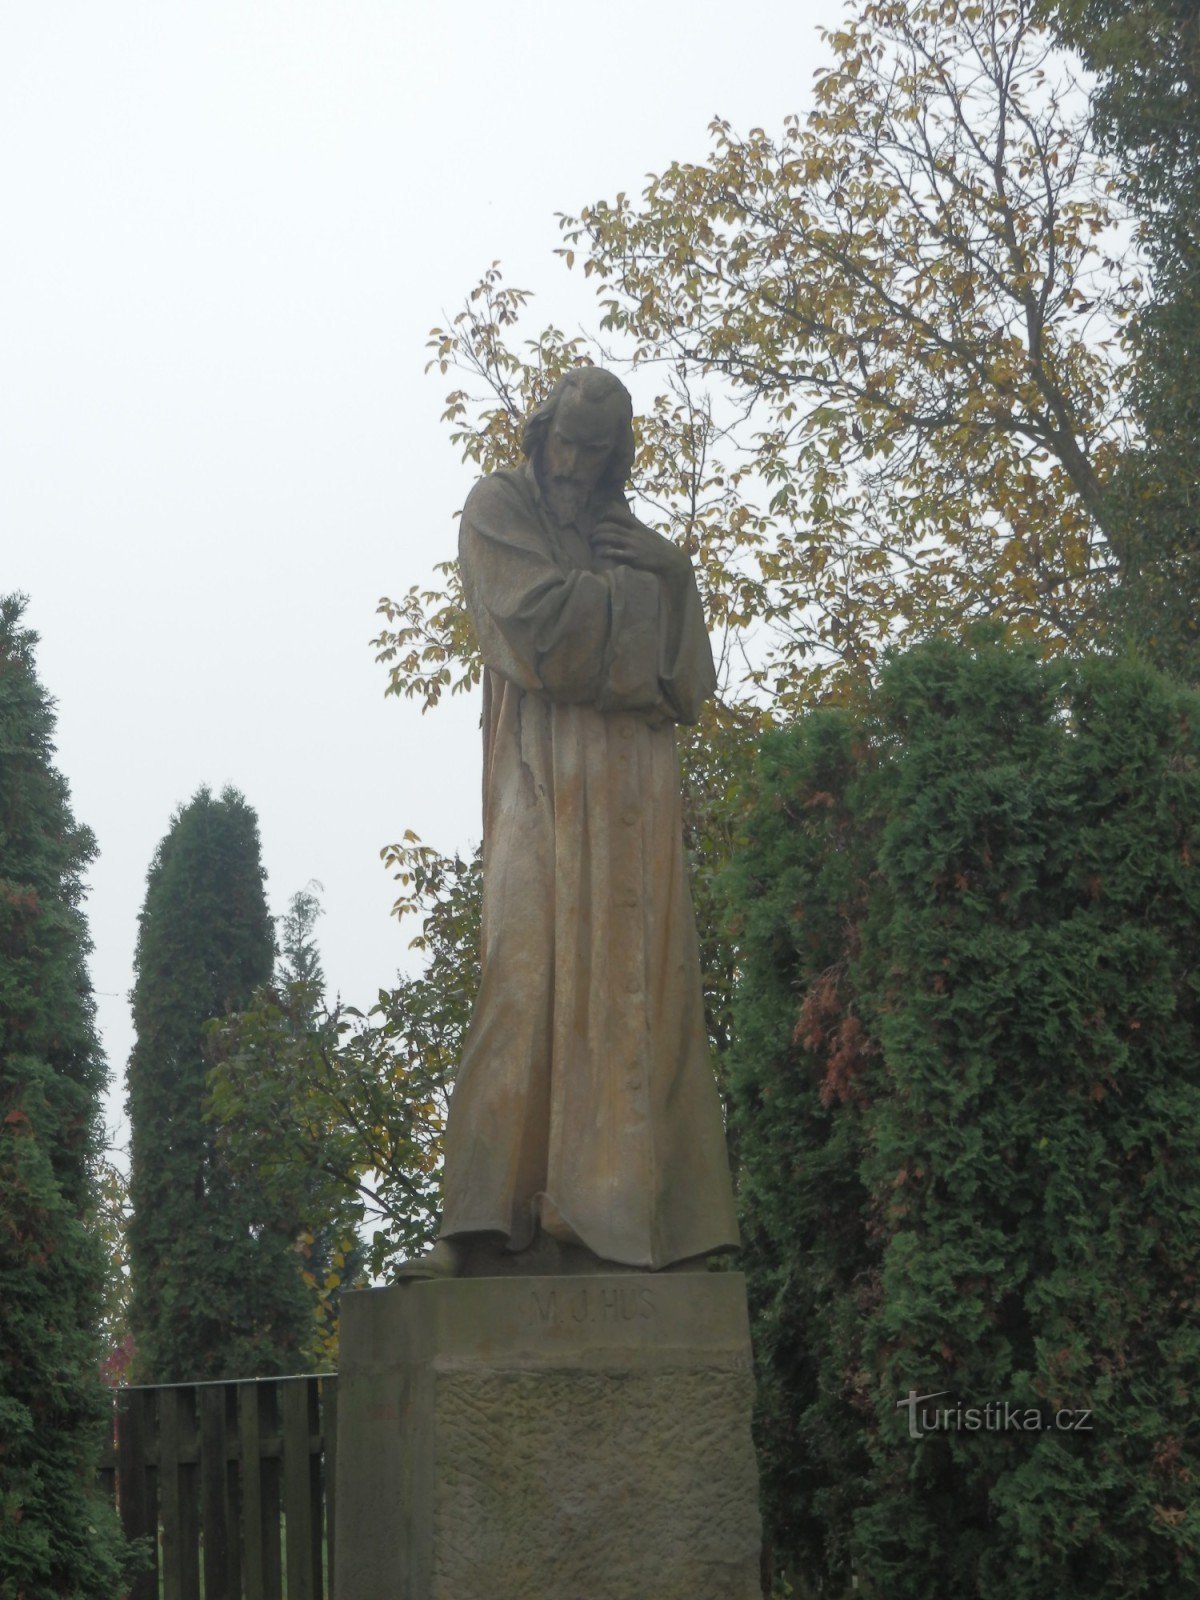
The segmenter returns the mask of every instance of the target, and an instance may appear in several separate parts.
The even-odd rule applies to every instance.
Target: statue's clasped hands
[[[594,552],[603,559],[619,562],[664,578],[688,568],[687,558],[669,541],[639,523],[631,514],[609,510],[598,523],[590,541]]]

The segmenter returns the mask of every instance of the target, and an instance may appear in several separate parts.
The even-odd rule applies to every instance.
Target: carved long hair
[[[545,401],[530,414],[525,423],[521,444],[524,455],[539,467],[542,445],[565,394],[576,393],[590,404],[615,402],[620,412],[621,420],[615,445],[596,487],[597,494],[622,495],[631,474],[635,456],[635,445],[632,421],[633,410],[631,396],[621,381],[608,371],[596,367],[582,366],[570,370],[559,379]]]

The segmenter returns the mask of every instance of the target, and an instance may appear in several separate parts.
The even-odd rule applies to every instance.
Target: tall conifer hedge
[[[103,1259],[95,1212],[92,1171],[99,1137],[99,1101],[107,1074],[96,1036],[86,954],[90,947],[82,907],[84,870],[96,851],[92,837],[72,816],[66,785],[52,764],[54,715],[35,670],[36,635],[22,626],[23,599],[0,599],[0,1595],[5,1600],[68,1595],[77,1600],[110,1600],[120,1592],[120,1542],[112,1512],[96,1495],[95,1475],[111,1402],[100,1380]]]
[[[177,813],[152,862],[139,926],[133,1008],[136,1039],[128,1070],[131,1141],[131,1320],[136,1345],[135,1370],[139,1381],[162,1382],[261,1376],[299,1370],[311,1320],[294,1245],[298,1220],[278,1213],[248,1176],[235,1177],[220,1156],[216,1129],[204,1120],[208,1062],[203,1025],[247,1005],[255,989],[271,979],[275,938],[266,900],[256,813],[234,789],[215,797],[204,788]]]
[[[970,648],[933,643],[893,662],[869,706],[820,712],[765,744],[760,805],[731,883],[745,956],[733,1078],[760,1379],[760,1433],[769,1526],[777,1555],[836,1592],[856,1572],[861,1592],[898,1600],[1063,1600],[1200,1593],[1200,883],[1200,698],[1137,666],[1097,660],[1066,667],[980,641]]]

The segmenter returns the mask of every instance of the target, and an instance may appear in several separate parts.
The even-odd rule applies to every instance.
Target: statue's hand
[[[591,538],[593,550],[604,559],[619,562],[664,578],[677,578],[691,570],[686,556],[668,540],[640,524],[628,513],[608,511],[598,524]]]

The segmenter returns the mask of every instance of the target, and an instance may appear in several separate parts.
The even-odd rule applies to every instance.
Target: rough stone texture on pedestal
[[[752,1382],[744,1284],[741,1274],[678,1274],[427,1281],[347,1295],[342,1307],[335,1600],[757,1600],[759,1529],[756,1470],[750,1434]]]

